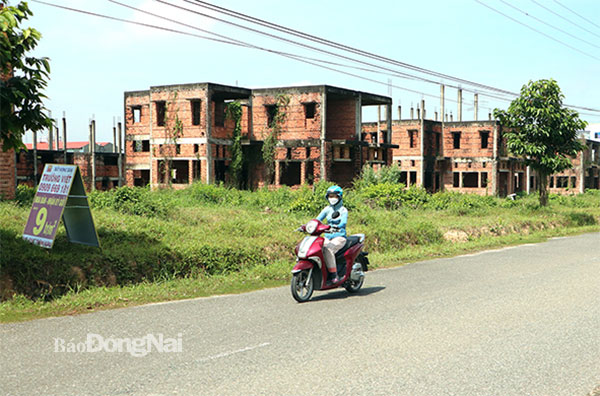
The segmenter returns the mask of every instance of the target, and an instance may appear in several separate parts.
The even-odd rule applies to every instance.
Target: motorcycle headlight
[[[311,220],[306,224],[305,229],[307,233],[311,234],[315,232],[317,228],[318,224],[319,223],[315,220]]]

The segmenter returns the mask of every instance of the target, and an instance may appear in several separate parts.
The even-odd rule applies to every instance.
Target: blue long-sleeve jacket
[[[330,205],[324,208],[316,218],[320,221],[327,220],[327,224],[340,228],[340,232],[331,233],[327,233],[323,236],[328,239],[332,239],[336,237],[346,237],[346,226],[348,218],[348,213],[347,208],[343,207],[343,203],[341,199],[335,206]],[[331,218],[333,214],[336,210],[341,214],[335,219]]]

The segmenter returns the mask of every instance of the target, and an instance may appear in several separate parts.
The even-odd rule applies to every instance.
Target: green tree
[[[4,151],[23,147],[22,137],[26,130],[37,131],[52,127],[52,120],[45,113],[46,109],[42,101],[46,96],[41,92],[46,88],[50,70],[48,58],[37,58],[26,55],[34,49],[41,37],[40,33],[32,28],[20,28],[21,23],[32,14],[26,2],[21,2],[16,6],[8,6],[5,0],[0,0],[0,142]]]
[[[506,140],[508,150],[514,154],[523,157],[526,164],[535,170],[538,176],[538,186],[540,205],[545,206],[547,202],[547,190],[548,176],[572,167],[571,159],[586,147],[578,140],[578,132],[584,129],[587,123],[579,118],[579,113],[563,106],[563,95],[556,81],[552,79],[547,80],[543,79],[538,81],[531,81],[522,87],[520,96],[511,103],[507,111],[495,109],[494,115],[505,129],[503,133]]]

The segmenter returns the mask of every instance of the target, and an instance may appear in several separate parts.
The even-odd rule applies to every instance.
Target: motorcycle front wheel
[[[309,270],[303,270],[299,272],[292,275],[291,288],[292,295],[296,301],[300,302],[304,302],[308,301],[311,297],[314,290],[314,286],[312,277],[308,278]]]

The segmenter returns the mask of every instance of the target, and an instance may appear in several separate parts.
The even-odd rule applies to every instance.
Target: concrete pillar
[[[450,122],[453,122],[453,115],[451,111],[450,114]]]
[[[584,151],[580,151],[579,153],[580,165],[578,171],[579,175],[578,179],[579,183],[579,191],[580,193],[584,193],[585,187],[585,176]]]
[[[445,112],[445,87],[442,83],[442,85],[440,85],[440,113],[443,121],[444,116]]]
[[[322,92],[321,107],[321,125],[320,148],[320,180],[327,180],[326,167],[326,154],[325,150],[326,126],[327,95],[324,87]]]
[[[358,95],[358,97],[355,102],[355,130],[356,138],[359,142],[361,140],[362,130],[362,95]]]
[[[402,118],[401,111],[401,107],[402,109],[401,105],[398,105],[398,120],[401,120]]]
[[[48,150],[53,150],[54,148],[54,139],[53,141],[54,130],[53,132],[54,127],[52,124],[48,129]],[[51,112],[50,115],[51,117]]]
[[[275,175],[274,184],[277,186],[281,185],[280,184],[280,161],[275,161]]]
[[[306,183],[306,161],[302,161],[300,165],[300,179],[301,185],[305,185]]]
[[[119,182],[119,186],[123,186],[123,159],[125,152],[122,145],[123,140],[122,139],[122,126],[121,122],[117,122],[118,144],[118,154],[119,152],[118,161],[118,168]]]
[[[417,119],[421,120],[422,119],[421,117],[421,113],[419,105],[417,105]]]
[[[531,190],[530,183],[530,168],[528,165],[526,168],[526,177],[525,175],[526,181],[526,192],[529,196],[530,192],[530,188]]]
[[[116,153],[117,151],[117,141],[116,130],[115,119],[113,116],[113,153]]]
[[[458,91],[458,100],[457,117],[457,121],[462,122],[462,89],[459,88]]]
[[[92,176],[92,185],[91,189],[93,192],[96,188],[96,161],[95,156],[96,134],[96,125],[95,120],[92,120],[91,123],[92,139],[90,147],[91,160]]]
[[[411,104],[410,113],[410,118],[411,120],[414,119],[414,109],[412,105]]]
[[[387,105],[386,106],[386,117],[387,133],[386,140],[384,143],[390,144],[391,143],[392,133],[392,105],[391,103]]]
[[[378,111],[377,124],[376,143],[379,144],[380,142],[381,123],[381,106],[378,105],[377,108]]]
[[[62,123],[63,129],[62,133],[63,137],[63,148],[64,162],[66,165],[67,161],[67,131],[66,133],[67,128],[66,117],[65,112],[63,112]]]
[[[424,158],[425,150],[425,139],[424,116],[424,111],[423,111],[422,116],[420,120],[420,172],[420,183],[421,187],[425,187],[425,179],[424,175],[425,171],[425,162]],[[421,99],[421,105],[422,109],[424,110],[425,104],[424,99]]]
[[[478,93],[475,93],[474,96],[474,120],[477,121],[478,119]]]
[[[494,124],[493,135],[493,149],[492,168],[491,172],[492,172],[491,178],[492,192],[493,195],[498,195],[498,126]]]
[[[207,184],[212,183],[213,179],[213,165],[212,150],[212,146],[210,142],[212,134],[212,114],[211,110],[212,104],[212,93],[209,88],[207,91],[206,110],[206,118],[205,116],[206,124],[206,176]],[[266,184],[268,185],[268,180]]]

